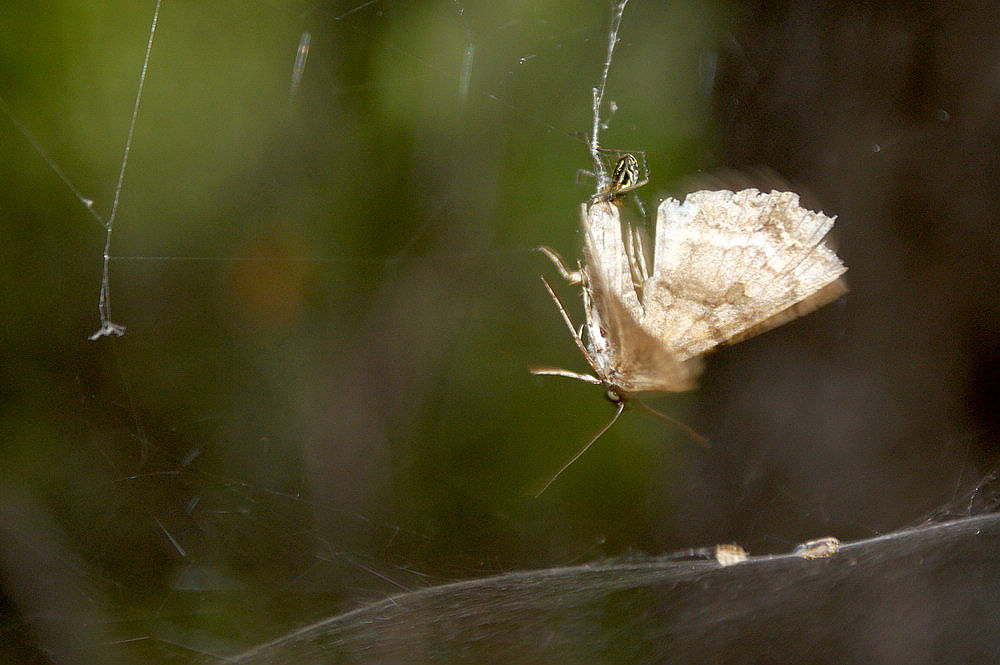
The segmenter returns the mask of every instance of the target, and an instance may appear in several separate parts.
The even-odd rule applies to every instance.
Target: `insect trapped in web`
[[[548,247],[541,248],[568,282],[582,287],[585,321],[579,333],[558,296],[543,276],[543,283],[593,374],[548,367],[532,367],[532,374],[565,376],[605,387],[607,398],[617,405],[616,415],[541,488],[542,492],[612,426],[629,402],[684,429],[696,439],[702,437],[636,399],[637,393],[691,390],[701,369],[700,357],[711,350],[749,338],[818,308],[843,294],[847,288],[840,278],[847,268],[823,241],[835,219],[800,207],[795,192],[699,191],[688,195],[683,202],[669,198],[658,207],[651,271],[641,234],[622,221],[620,208],[609,198],[580,206],[585,258],[576,270],[569,270],[557,253]]]

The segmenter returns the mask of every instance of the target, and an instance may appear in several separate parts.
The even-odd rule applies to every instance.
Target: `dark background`
[[[561,465],[613,412],[596,387],[527,374],[530,364],[585,367],[537,278],[552,269],[531,247],[547,243],[569,257],[578,252],[577,206],[593,189],[575,175],[588,164],[590,97],[605,58],[610,7],[604,2],[195,3],[164,1],[111,246],[112,320],[128,327],[125,337],[87,341],[96,328],[104,231],[51,166],[55,165],[104,217],[110,209],[153,9],[152,3],[8,3],[0,20],[1,122],[4,317],[0,415],[0,656],[7,662],[168,662],[240,650],[298,626],[409,590],[504,572],[738,541],[754,553],[785,552],[802,540],[833,534],[846,541],[993,507],[985,481],[996,464],[998,347],[997,204],[1000,25],[992,3],[658,3],[635,0],[626,11],[607,91],[619,108],[602,136],[605,146],[647,151],[653,180],[638,192],[649,205],[701,182],[792,187],[812,207],[838,216],[835,237],[852,292],[819,312],[711,357],[699,391],[650,401],[708,435],[713,447],[703,450],[659,422],[631,412],[539,500],[525,493]],[[312,34],[310,54],[297,94],[288,93],[295,51],[304,30]]]

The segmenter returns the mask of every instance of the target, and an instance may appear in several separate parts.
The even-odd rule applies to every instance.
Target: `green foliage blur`
[[[592,167],[583,138],[591,129],[591,96],[606,55],[611,6],[602,0],[328,3],[163,1],[111,240],[111,313],[126,335],[94,341],[105,230],[74,193],[75,187],[105,221],[111,209],[155,3],[151,2],[13,2],[0,18],[0,151],[4,310],[0,458],[3,603],[0,644],[7,662],[44,662],[42,652],[81,663],[91,655],[131,662],[161,662],[235,651],[306,622],[408,589],[520,568],[555,566],[637,551],[662,551],[674,484],[694,446],[675,430],[632,412],[539,499],[527,496],[614,413],[596,387],[527,374],[531,364],[586,369],[537,276],[554,272],[534,247],[549,244],[571,260],[579,255],[577,208],[594,187],[576,172]],[[652,208],[673,179],[712,164],[706,79],[722,16],[713,4],[689,0],[665,3],[636,2],[626,10],[605,98],[618,106],[601,138],[607,147],[647,150],[653,180],[639,193]],[[291,95],[293,62],[304,31],[311,42],[300,85]],[[689,395],[656,399],[653,404],[684,420]],[[559,285],[574,318],[583,316],[576,291]]]

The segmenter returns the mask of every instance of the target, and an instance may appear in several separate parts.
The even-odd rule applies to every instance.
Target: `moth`
[[[615,423],[629,402],[658,417],[673,423],[698,440],[703,437],[635,399],[639,393],[690,391],[702,368],[701,357],[716,348],[741,341],[807,313],[839,297],[848,290],[841,277],[847,268],[823,241],[836,219],[801,207],[796,193],[748,189],[740,191],[696,191],[682,202],[669,197],[658,206],[651,262],[640,231],[623,222],[614,194],[598,196],[580,207],[585,259],[570,271],[557,253],[548,247],[539,247],[568,283],[582,286],[585,320],[579,332],[547,279],[541,279],[593,374],[548,367],[531,367],[532,374],[562,376],[605,387],[606,397],[617,407],[616,413],[542,488],[539,495]]]

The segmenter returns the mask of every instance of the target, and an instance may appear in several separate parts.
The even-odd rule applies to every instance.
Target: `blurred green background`
[[[577,206],[594,188],[576,173],[591,166],[583,138],[591,128],[591,96],[606,55],[611,6],[602,0],[367,2],[163,2],[111,244],[111,320],[128,327],[124,337],[94,341],[105,232],[72,191],[75,187],[106,218],[111,206],[154,7],[152,2],[6,2],[0,28],[4,328],[0,469],[3,534],[0,642],[5,662],[184,662],[198,655],[230,653],[308,622],[401,592],[457,579],[731,541],[786,551],[800,538],[863,535],[899,526],[947,500],[968,469],[969,445],[993,431],[971,427],[961,406],[939,407],[928,386],[961,394],[968,375],[946,368],[948,384],[881,371],[895,352],[910,373],[934,344],[906,346],[913,318],[863,308],[872,283],[887,303],[923,253],[893,262],[894,283],[871,266],[883,258],[872,230],[913,237],[912,228],[885,225],[849,196],[875,189],[904,129],[871,121],[880,106],[837,85],[866,75],[874,98],[921,111],[871,74],[894,62],[856,47],[856,32],[838,42],[879,64],[867,70],[834,49],[824,52],[829,68],[791,47],[779,55],[802,70],[767,71],[785,43],[763,28],[749,43],[735,32],[747,13],[723,3],[634,1],[625,14],[605,100],[618,106],[602,138],[605,147],[646,150],[653,181],[639,192],[651,209],[683,176],[731,165],[766,165],[796,180],[812,206],[842,215],[842,240],[856,296],[730,353],[706,376],[706,392],[656,398],[651,403],[711,435],[714,447],[705,451],[659,422],[631,412],[538,500],[527,496],[614,413],[596,387],[527,374],[532,364],[585,368],[537,276],[553,269],[532,247],[546,243],[570,258],[578,255]],[[877,445],[881,433],[910,437],[902,395],[935,422],[915,453],[900,442]],[[920,98],[928,113],[908,125],[921,138],[951,104]],[[773,139],[741,135],[746,109],[760,109]],[[296,49],[305,31],[312,39],[300,85],[290,92]],[[803,12],[791,26],[803,34],[826,29]],[[747,410],[778,429],[758,430],[739,416]],[[756,380],[724,372],[727,362],[758,372]],[[561,290],[577,319],[583,314],[572,288]],[[844,20],[878,26],[861,11]],[[779,91],[762,102],[747,90]],[[749,17],[767,28],[775,13]]]
[[[590,89],[597,84],[607,47],[610,6],[605,2],[382,3],[167,2],[160,13],[111,246],[111,319],[127,327],[125,337],[94,341],[104,231],[54,171],[55,165],[105,218],[110,209],[154,6],[151,2],[7,4],[0,30],[6,116],[2,118],[4,247],[3,484],[10,522],[26,542],[77,562],[53,581],[68,600],[59,643],[155,659],[256,641],[296,624],[408,588],[517,568],[563,564],[656,545],[656,524],[670,504],[645,501],[650,485],[669,484],[692,447],[676,431],[631,415],[541,499],[526,496],[614,413],[597,388],[528,375],[532,363],[584,368],[537,276],[552,269],[532,247],[545,243],[574,258],[579,250],[577,207],[594,185],[577,182],[577,169],[592,167],[582,137],[591,130]],[[603,137],[606,146],[647,150],[657,183],[706,162],[707,100],[699,63],[712,46],[720,10],[701,1],[629,8],[606,94],[619,107]],[[30,652],[35,593],[27,582],[10,584],[3,641]],[[311,34],[308,60],[294,97],[289,86],[301,33]],[[690,397],[660,403],[681,418]],[[578,317],[579,298],[565,290]]]

